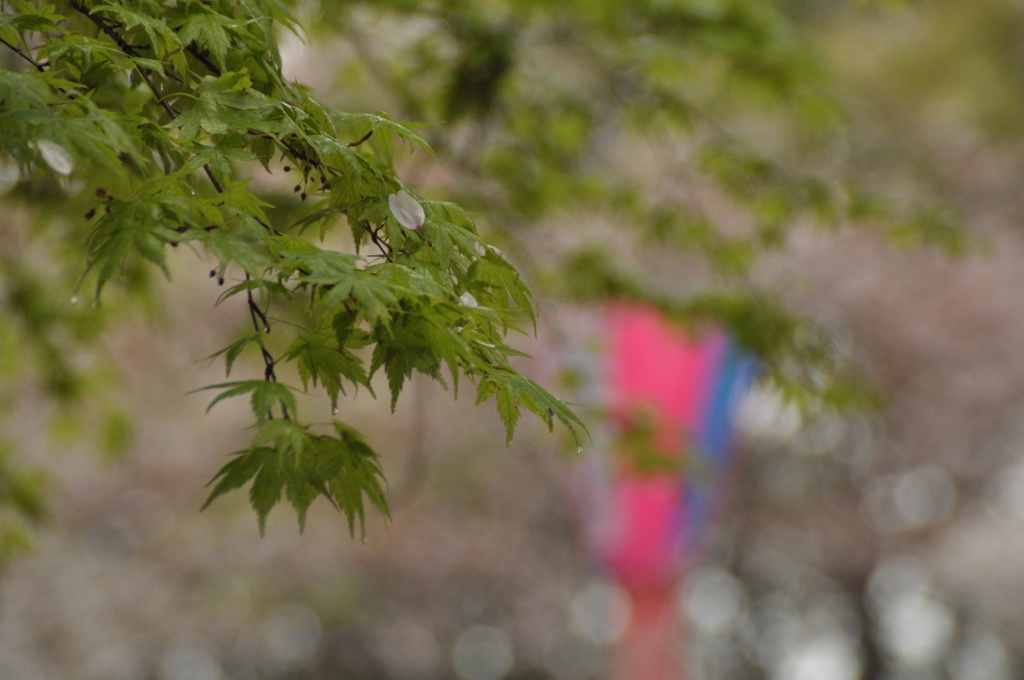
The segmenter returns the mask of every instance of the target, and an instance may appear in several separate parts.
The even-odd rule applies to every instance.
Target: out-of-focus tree
[[[826,230],[852,225],[875,230],[901,244],[937,243],[956,253],[968,246],[951,209],[927,202],[898,203],[872,183],[862,184],[845,167],[850,115],[834,92],[832,74],[787,11],[806,13],[783,3],[707,0],[660,2],[529,3],[456,0],[448,2],[298,3],[316,40],[332,46],[335,100],[344,107],[381,108],[434,125],[421,130],[442,159],[439,173],[426,158],[405,162],[479,214],[482,227],[509,250],[550,298],[575,301],[623,297],[645,300],[687,323],[710,321],[725,326],[760,355],[775,386],[806,405],[850,406],[865,394],[821,330],[788,309],[779,293],[760,283],[755,273],[762,258],[786,249],[794,232],[811,225]]]
[[[250,397],[255,431],[251,444],[218,473],[211,497],[246,484],[261,522],[283,495],[300,514],[321,494],[344,510],[352,527],[363,515],[364,498],[387,511],[376,453],[348,424],[308,425],[297,419],[296,385],[322,388],[336,408],[346,385],[372,390],[371,375],[383,368],[393,403],[412,372],[475,382],[478,401],[494,396],[510,437],[521,407],[580,431],[572,411],[512,367],[504,332],[533,320],[534,300],[510,259],[546,294],[577,302],[622,297],[648,301],[682,322],[723,325],[760,356],[775,387],[808,405],[849,406],[862,398],[844,358],[817,326],[792,311],[754,275],[759,258],[785,249],[793,230],[811,224],[830,229],[851,223],[876,229],[899,242],[936,242],[955,252],[965,245],[949,214],[930,206],[898,205],[845,179],[832,143],[843,136],[843,111],[829,91],[829,74],[790,20],[772,3],[738,0],[552,2],[294,3],[298,23],[276,2],[21,2],[6,2],[0,29],[5,62],[0,73],[4,200],[23,225],[7,228],[2,238],[5,399],[13,402],[22,389],[44,389],[64,430],[90,433],[112,451],[125,444],[130,429],[110,394],[110,363],[91,359],[101,329],[129,310],[151,307],[172,247],[212,258],[211,278],[239,301],[253,328],[220,352],[229,371],[243,352],[258,358],[256,378],[218,385],[215,399]],[[277,30],[299,31],[299,23],[316,27],[310,39],[337,45],[338,106],[346,111],[388,110],[390,114],[349,113],[323,106],[303,87],[282,77]],[[5,497],[25,517],[39,514],[34,482],[12,474]],[[409,181],[475,209],[480,228],[454,203],[423,200],[394,171]],[[585,216],[588,229],[561,228],[566,215]],[[248,179],[266,171],[278,180],[256,184]],[[430,123],[426,129],[394,122],[392,117]]]

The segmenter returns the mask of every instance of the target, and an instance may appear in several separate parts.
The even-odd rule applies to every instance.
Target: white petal
[[[74,168],[74,161],[70,153],[62,146],[52,141],[43,139],[38,141],[36,145],[45,162],[57,173],[66,176],[70,175]]]
[[[414,230],[420,228],[423,224],[425,220],[425,213],[423,208],[409,193],[404,190],[400,190],[397,194],[390,194],[388,198],[388,204],[392,213],[401,226]]]
[[[460,297],[460,303],[464,306],[468,308],[476,308],[478,305],[477,301],[473,295],[468,292],[464,292]]]
[[[20,179],[20,171],[17,164],[10,160],[4,160],[0,162],[0,195],[4,195],[8,192],[17,184]]]

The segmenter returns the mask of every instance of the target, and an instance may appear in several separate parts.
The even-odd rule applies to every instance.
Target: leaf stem
[[[246,291],[249,311],[254,328],[258,332],[269,333],[271,329],[268,319],[257,303],[250,289]],[[277,362],[275,358],[260,340],[259,344],[262,357],[264,362],[264,380],[278,383],[275,368]],[[281,403],[282,416],[286,420],[292,420],[286,404]],[[268,418],[273,419],[273,413],[268,410]],[[246,280],[251,280],[251,276],[246,272]]]

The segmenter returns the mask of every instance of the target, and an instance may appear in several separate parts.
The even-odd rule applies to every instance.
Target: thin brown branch
[[[373,134],[375,130],[371,130],[366,133],[363,137],[356,141],[352,142],[347,145],[349,147],[355,147],[360,145],[369,139]]]
[[[45,67],[38,63],[29,55],[16,46],[0,38],[0,44],[4,45],[30,64],[40,72],[45,72]]]

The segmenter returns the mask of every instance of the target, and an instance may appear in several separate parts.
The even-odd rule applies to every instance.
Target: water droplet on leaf
[[[79,302],[79,297],[78,293],[74,293],[71,297],[70,299],[70,303],[72,306],[76,306]]]

